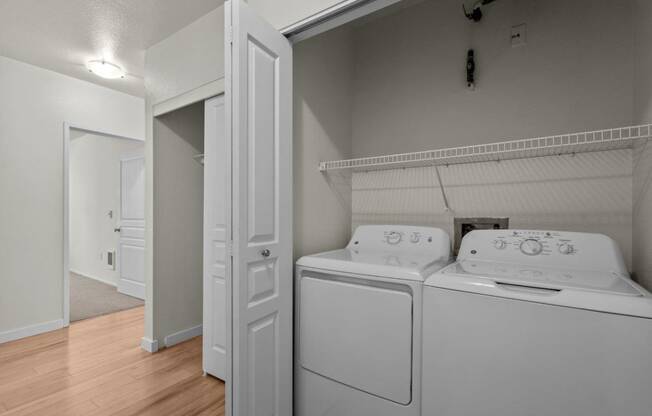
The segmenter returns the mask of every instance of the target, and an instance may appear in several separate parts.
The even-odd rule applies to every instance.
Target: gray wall
[[[203,240],[203,167],[192,157],[203,152],[204,134],[204,111],[202,102],[155,118],[154,125],[154,227],[156,231],[153,246],[154,272],[154,309],[158,319],[154,322],[153,335],[162,347],[165,336],[194,327],[202,324]]]
[[[350,175],[324,175],[316,169],[320,161],[351,157],[353,67],[354,63],[353,46],[350,29],[331,31],[322,36],[297,44],[294,50],[294,194],[294,257],[343,247],[350,237],[351,215]]]
[[[626,125],[632,121],[633,91],[633,50],[630,2],[583,0],[501,0],[487,7],[481,23],[471,23],[462,14],[460,0],[427,1],[385,18],[373,20],[356,30],[356,78],[353,137],[353,154],[359,157],[496,141]],[[465,81],[465,61],[467,48],[474,48],[477,56],[477,90],[467,91]],[[511,25],[527,23],[527,46],[513,48],[510,44]]]
[[[4,57],[0,58],[0,191],[2,198],[0,210],[0,227],[2,234],[0,241],[0,341],[12,338],[20,328],[42,328],[46,323],[50,329],[62,324],[63,312],[63,122],[81,123],[86,128],[109,131],[126,136],[140,138],[144,137],[144,100]]]
[[[207,84],[224,76],[224,7],[220,6],[176,33],[147,49],[145,56],[146,87],[151,104],[157,104]]]
[[[504,0],[487,7],[483,21],[473,24],[462,15],[458,0],[426,1],[383,17],[370,19],[354,31],[356,62],[355,66],[353,134],[352,149],[355,157],[416,151],[627,125],[632,122],[633,101],[633,39],[631,2]],[[353,226],[369,223],[406,223],[438,226],[452,233],[454,216],[508,216],[513,227],[602,232],[617,240],[630,266],[632,253],[632,153],[628,150],[612,152],[443,167],[441,173],[453,212],[445,212],[434,169],[428,168],[353,174]],[[475,49],[477,58],[477,90],[466,90],[464,61],[469,46]],[[527,45],[514,48],[510,45],[511,26],[527,23]]]
[[[652,161],[652,143],[648,142],[642,144],[635,149],[633,199],[633,219],[635,226],[633,232],[633,265],[636,279],[652,291]],[[635,52],[635,70],[634,74],[635,96],[635,101],[634,115],[636,123],[647,123],[652,122],[652,41],[652,3],[646,0],[636,0],[634,4]]]

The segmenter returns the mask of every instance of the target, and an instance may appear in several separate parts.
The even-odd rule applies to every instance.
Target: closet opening
[[[591,409],[593,401],[579,402],[575,398],[611,388],[609,378],[602,387],[576,388],[599,376],[590,369],[603,366],[613,335],[591,339],[597,326],[630,333],[628,364],[609,359],[615,370],[644,361],[645,343],[633,327],[651,316],[646,288],[652,289],[649,256],[649,187],[652,170],[650,95],[639,87],[648,84],[649,61],[632,26],[646,26],[633,11],[642,8],[634,2],[553,1],[442,1],[400,1],[358,19],[343,19],[290,36],[294,41],[294,232],[294,376],[295,412],[308,415],[330,412],[411,415],[445,413],[473,414],[495,405],[496,413],[521,406],[502,392],[539,392],[541,379],[570,381],[549,391],[567,412]],[[564,303],[565,296],[607,296],[613,296],[587,308],[581,301]],[[641,365],[635,364],[623,392],[636,392]],[[528,396],[528,407],[545,412],[550,401]],[[576,351],[602,358],[595,364],[578,365]],[[613,406],[647,408],[645,395],[631,402]],[[438,254],[451,260],[432,271],[419,264],[435,265]],[[645,307],[639,315],[622,312],[640,302]],[[485,376],[508,381],[488,389]],[[439,247],[421,246],[436,241],[435,233],[446,236]],[[551,365],[531,365],[533,352]],[[623,309],[615,312],[603,305],[623,301]],[[632,318],[604,326],[598,319]],[[505,309],[503,319],[494,319],[501,303]],[[575,321],[571,314],[596,312]],[[507,332],[515,337],[505,344]]]
[[[225,215],[228,199],[224,197],[226,188],[226,169],[228,156],[224,131],[224,96],[217,96],[159,115],[153,118],[154,199],[153,203],[154,217],[153,277],[156,289],[153,294],[157,311],[153,329],[154,338],[159,342],[158,348],[170,347],[183,342],[196,343],[198,348],[193,348],[205,374],[221,380],[216,384],[224,395],[224,385],[221,381],[226,379],[226,298],[225,275],[226,256],[225,247]]]
[[[487,218],[505,219],[514,228],[604,233],[618,242],[630,271],[636,272],[633,257],[634,178],[643,175],[637,168],[637,157],[651,133],[644,119],[636,119],[632,106],[634,95],[634,40],[621,23],[631,17],[629,5],[610,3],[597,7],[590,0],[540,2],[533,0],[518,2],[496,1],[486,8],[479,23],[465,17],[459,0],[438,1],[402,1],[295,43],[294,52],[294,125],[295,257],[345,246],[356,226],[366,224],[395,224],[433,226],[445,229],[454,240],[456,218],[477,221]],[[474,50],[474,89],[467,86],[467,51]],[[582,16],[593,23],[579,29],[576,16]],[[521,35],[518,42],[512,41],[514,30]]]

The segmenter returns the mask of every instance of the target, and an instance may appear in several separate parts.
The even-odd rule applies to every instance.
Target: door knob
[[[266,258],[270,256],[271,255],[271,251],[268,249],[263,249],[260,254],[264,257],[266,257]]]

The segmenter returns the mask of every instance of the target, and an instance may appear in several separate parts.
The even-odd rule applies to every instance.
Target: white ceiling
[[[18,60],[134,95],[144,96],[144,60],[145,50],[222,4],[223,0],[7,0],[0,0],[0,55]],[[89,60],[103,58],[121,66],[129,73],[124,79],[104,80],[88,72],[84,64]]]

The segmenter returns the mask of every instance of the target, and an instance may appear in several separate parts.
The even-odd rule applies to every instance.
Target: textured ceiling
[[[144,54],[148,47],[162,40],[222,4],[221,0],[0,0],[0,55],[15,59],[138,96],[144,96]],[[84,66],[88,60],[101,58],[115,62],[128,72],[126,79],[104,80],[88,72]]]

